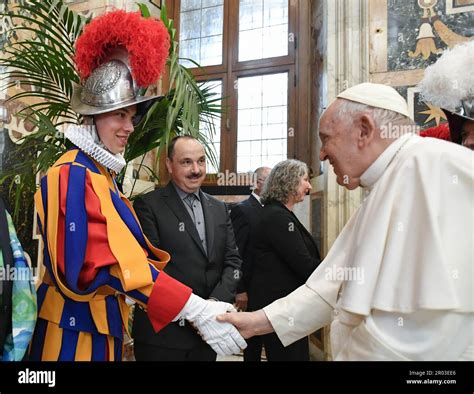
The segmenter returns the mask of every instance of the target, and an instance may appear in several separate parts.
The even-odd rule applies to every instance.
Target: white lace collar
[[[75,125],[70,125],[65,132],[65,137],[75,145],[102,165],[118,174],[126,164],[125,160],[121,154],[113,154],[109,151],[106,148],[99,138],[97,134],[95,126]]]

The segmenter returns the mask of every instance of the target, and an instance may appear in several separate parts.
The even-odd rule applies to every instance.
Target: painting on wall
[[[387,43],[388,71],[394,71],[424,68],[436,61],[444,50],[466,41],[474,39],[474,0],[424,0],[404,2],[390,0],[387,4],[387,16],[388,32]],[[454,16],[453,9],[457,9]]]
[[[446,14],[455,14],[459,13],[464,12],[474,11],[474,0],[446,0]]]
[[[438,126],[442,123],[448,122],[446,116],[440,108],[424,102],[421,97],[419,88],[415,86],[404,86],[395,88],[407,101],[410,113],[415,122],[419,127],[419,131],[425,130],[425,129]]]
[[[410,113],[414,120],[417,125],[424,129],[436,126],[438,126],[442,123],[447,122],[446,114],[438,107],[432,105],[423,101],[420,96],[420,92],[419,88],[415,87],[409,87],[407,90],[407,100],[409,107]]]
[[[162,5],[162,3],[165,1],[161,0],[150,0],[150,3],[161,9]]]

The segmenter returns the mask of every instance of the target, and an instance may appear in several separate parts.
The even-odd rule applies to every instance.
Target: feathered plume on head
[[[473,70],[474,60],[474,39],[466,43],[460,44],[451,49],[446,51],[434,64],[428,67],[425,71],[424,77],[419,86],[423,100],[441,108],[453,111],[461,105],[461,101],[474,96],[474,74]]]
[[[140,12],[126,12],[122,10],[118,10],[105,14],[93,19],[85,28],[76,43],[76,51],[74,59],[80,76],[82,80],[87,79],[93,70],[103,63],[114,49],[123,48],[127,49],[133,79],[138,86],[145,87],[157,82],[163,70],[169,53],[170,39],[167,29],[161,21],[142,17]]]

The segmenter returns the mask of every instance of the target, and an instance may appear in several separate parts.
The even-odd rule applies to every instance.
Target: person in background
[[[303,201],[305,197],[311,190],[308,169],[305,163],[295,160],[287,160],[279,163],[272,169],[265,183],[262,195],[263,209],[262,216],[255,231],[253,270],[248,290],[249,296],[249,310],[256,311],[276,300],[287,295],[305,283],[308,278],[320,263],[320,255],[316,244],[312,236],[301,223],[293,212],[295,205]],[[309,345],[307,336],[285,348],[276,334],[272,333],[262,337],[267,360],[272,361],[309,361]]]
[[[247,311],[248,301],[248,288],[252,274],[253,260],[255,253],[255,249],[254,244],[256,236],[256,228],[263,212],[263,205],[261,201],[261,196],[264,184],[267,177],[271,170],[269,167],[261,167],[255,170],[254,175],[256,179],[255,186],[249,198],[233,207],[230,214],[234,230],[237,246],[242,259],[242,274],[238,286],[234,304],[237,309],[243,311]],[[244,352],[244,361],[257,361],[261,359],[262,341],[261,337],[256,337],[248,341],[248,345]]]
[[[166,249],[173,256],[164,271],[188,286],[201,298],[233,303],[240,275],[241,261],[235,242],[232,226],[227,207],[224,203],[201,190],[201,186],[206,176],[206,161],[204,146],[192,136],[181,136],[173,139],[169,145],[166,164],[171,180],[165,188],[156,190],[136,199],[134,206],[144,232],[150,240],[152,244]],[[136,308],[133,326],[133,333],[135,345],[135,354],[137,361],[216,361],[216,353],[202,338],[193,326],[183,321],[177,321],[156,334],[149,318],[143,310]]]
[[[0,315],[0,361],[21,361],[25,359],[29,343],[32,337],[37,317],[36,294],[33,277],[15,230],[12,219],[6,208],[2,199],[0,198]]]
[[[451,137],[451,141],[474,150],[474,84],[472,76],[472,69],[474,62],[474,41],[471,40],[465,43],[459,44],[453,48],[446,51],[443,54],[434,64],[426,68],[423,78],[419,85],[421,95],[425,101],[442,109],[448,120]]]

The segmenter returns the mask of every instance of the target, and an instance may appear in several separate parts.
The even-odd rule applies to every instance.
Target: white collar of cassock
[[[369,191],[373,188],[374,184],[376,183],[399,152],[403,147],[408,140],[412,137],[412,134],[407,134],[397,139],[383,151],[381,155],[376,159],[362,175],[360,179],[360,185]]]

